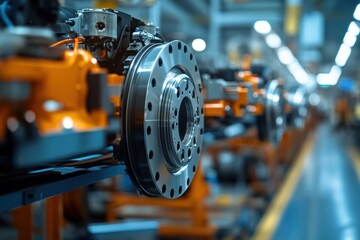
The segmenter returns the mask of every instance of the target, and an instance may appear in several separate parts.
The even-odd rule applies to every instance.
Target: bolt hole
[[[149,125],[147,128],[147,135],[150,135],[151,133],[151,127]]]
[[[191,149],[188,149],[188,158],[191,158]]]
[[[193,139],[193,143],[195,146],[196,142],[196,137],[194,137]]]
[[[163,65],[163,61],[162,58],[159,58],[159,59],[158,63],[160,67]]]
[[[203,135],[203,128],[200,129],[200,134]]]
[[[178,86],[177,88],[177,98],[181,97],[180,96],[180,90]]]
[[[173,51],[173,49],[171,45],[170,45],[168,50],[169,50],[170,55]]]
[[[170,193],[170,197],[173,198],[174,196],[174,189],[171,189]]]
[[[190,178],[187,178],[187,186],[189,186],[190,182]]]
[[[180,194],[182,194],[182,186],[180,184],[178,192]]]
[[[149,155],[149,159],[152,159],[154,154],[152,150],[150,150]]]
[[[176,128],[175,127],[174,121],[172,124],[172,129]]]
[[[192,94],[192,98],[195,98],[195,91],[193,89]]]
[[[105,29],[105,23],[103,22],[97,22],[95,25],[96,29],[99,31],[104,31]]]
[[[184,46],[184,53],[187,53],[187,46]]]
[[[182,45],[180,44],[182,43],[178,42],[178,49],[181,50]]]
[[[151,111],[152,111],[152,103],[150,101],[148,104],[148,110]]]
[[[187,81],[185,88],[186,91],[187,89],[188,91],[189,85]]]
[[[192,170],[193,170],[194,173],[196,170],[196,166],[194,165]]]
[[[166,184],[163,184],[162,189],[162,190],[163,195],[166,191]]]
[[[156,88],[156,79],[154,77],[151,82],[152,84],[153,89],[155,86]]]
[[[200,147],[197,148],[197,153],[200,154]]]
[[[195,66],[195,72],[199,71],[198,70],[198,68],[196,64]]]
[[[174,111],[175,118],[178,114],[178,112],[176,108]]]
[[[159,180],[160,176],[159,172],[156,172],[155,179],[157,182]]]
[[[191,52],[190,56],[190,60],[193,60],[193,54]]]
[[[182,150],[181,157],[182,160],[184,160],[185,156],[184,150]]]
[[[181,149],[180,148],[180,142],[177,142],[177,150]]]

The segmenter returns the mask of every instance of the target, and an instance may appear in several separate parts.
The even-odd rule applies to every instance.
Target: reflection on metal
[[[268,140],[277,145],[280,141],[284,132],[286,124],[285,113],[285,107],[284,109],[285,100],[282,89],[279,84],[278,80],[273,80],[268,83],[266,87],[265,104],[265,114],[267,134]]]
[[[286,97],[287,103],[290,105],[291,109],[290,113],[288,115],[287,123],[292,126],[296,128],[301,128],[303,127],[307,117],[308,113],[308,96],[306,91],[305,88],[301,87],[297,87],[289,90],[288,91]]]
[[[83,9],[78,11],[78,16],[75,18],[71,18],[70,21],[73,21],[73,25],[72,30],[84,37],[96,37],[103,38],[101,37],[117,39],[117,14],[109,10],[101,9]]]
[[[182,195],[190,185],[196,171],[202,146],[204,120],[203,115],[203,102],[201,92],[202,87],[198,67],[189,47],[180,41],[175,41],[165,44],[149,45],[141,50],[136,56],[132,63],[124,84],[122,116],[123,141],[125,141],[128,154],[128,171],[145,195],[160,196],[168,198],[176,198]]]

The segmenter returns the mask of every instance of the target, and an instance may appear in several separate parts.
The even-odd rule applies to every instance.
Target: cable
[[[66,44],[70,43],[74,43],[74,50],[76,53],[77,49],[78,51],[79,43],[82,43],[85,39],[81,37],[76,37],[78,38],[67,39],[61,40],[49,46],[51,47],[55,47]]]
[[[0,6],[0,16],[2,20],[8,28],[9,27],[14,27],[14,25],[7,15],[6,13],[7,1],[4,1]]]

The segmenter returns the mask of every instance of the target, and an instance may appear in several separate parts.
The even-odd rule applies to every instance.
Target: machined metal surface
[[[202,145],[204,126],[202,88],[200,76],[196,61],[189,47],[181,41],[173,41],[166,44],[154,44],[144,47],[135,57],[131,64],[128,75],[126,76],[122,99],[122,140],[126,146],[127,156],[126,164],[130,175],[144,194],[151,196],[162,196],[166,198],[176,198],[182,195],[188,188],[193,178],[197,168]]]
[[[306,118],[308,114],[308,102],[306,89],[302,87],[295,87],[288,90],[286,99],[291,108],[291,112],[288,115],[288,123],[292,126],[296,128],[300,128],[304,126]]]
[[[78,33],[84,37],[104,37],[116,39],[117,37],[117,14],[110,10],[106,9],[83,9],[78,11],[78,18],[71,18],[70,20],[74,22],[74,26],[71,29]]]
[[[266,87],[265,100],[265,117],[267,136],[269,141],[276,145],[280,142],[285,129],[286,123],[285,109],[284,105],[285,103],[285,99],[283,95],[283,91],[279,84],[278,80],[273,80],[268,83]]]

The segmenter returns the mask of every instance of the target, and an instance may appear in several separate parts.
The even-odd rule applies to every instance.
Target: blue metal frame
[[[125,173],[125,166],[114,161],[113,161],[111,156],[105,162],[103,158],[98,163],[95,161],[85,165],[82,161],[43,169],[16,176],[10,176],[10,178],[0,180],[0,212],[8,210],[48,198],[55,195],[70,191],[74,189],[86,186],[110,177]]]

